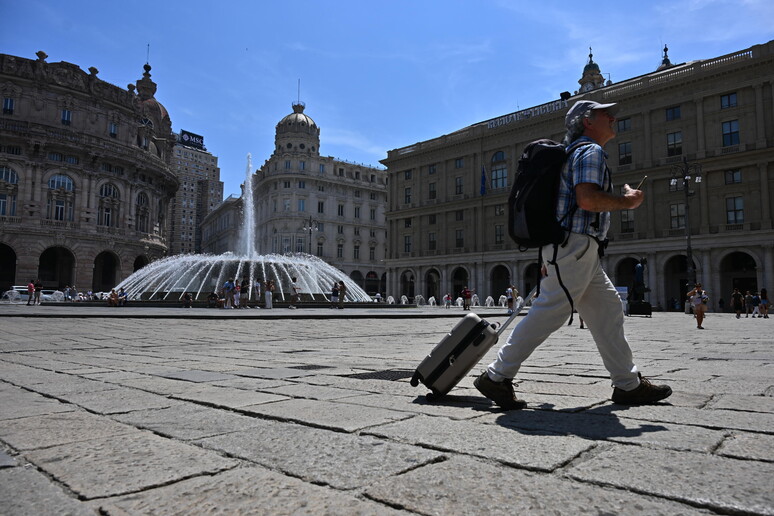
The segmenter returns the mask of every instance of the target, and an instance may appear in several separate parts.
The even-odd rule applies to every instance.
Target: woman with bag
[[[704,318],[704,316],[709,299],[706,291],[702,289],[702,285],[698,282],[693,289],[687,293],[687,294],[693,307],[695,317],[697,321],[697,329],[704,329],[702,325]]]

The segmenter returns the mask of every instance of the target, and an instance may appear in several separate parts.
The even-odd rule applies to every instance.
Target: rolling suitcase
[[[428,401],[432,401],[445,395],[465,377],[488,351],[496,344],[500,335],[522,310],[525,302],[521,302],[514,310],[513,314],[501,325],[490,323],[476,314],[471,313],[462,318],[420,364],[417,368],[410,381],[411,385],[416,387],[420,382],[432,391],[426,395]],[[534,293],[534,289],[527,298],[530,299]]]

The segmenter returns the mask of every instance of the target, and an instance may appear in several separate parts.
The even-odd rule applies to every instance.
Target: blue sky
[[[484,0],[392,0],[388,2],[300,0],[279,1],[239,0],[130,3],[107,0],[0,0],[4,21],[0,42],[0,52],[33,59],[37,50],[45,50],[49,62],[70,61],[85,70],[94,65],[101,79],[122,87],[141,78],[148,45],[153,80],[158,84],[156,98],[168,108],[175,132],[183,129],[203,135],[208,150],[218,156],[226,195],[239,192],[249,152],[256,168],[272,155],[276,122],[289,113],[298,95],[298,79],[306,111],[321,128],[321,154],[375,166],[387,151],[446,134],[477,122],[557,99],[561,91],[575,91],[590,47],[602,72],[615,82],[653,71],[660,63],[664,43],[673,63],[715,57],[774,39],[774,3],[769,0],[682,0],[573,2]]]

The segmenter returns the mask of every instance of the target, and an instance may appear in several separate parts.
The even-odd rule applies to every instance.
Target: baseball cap
[[[594,110],[606,109],[608,113],[614,116],[619,111],[619,105],[616,103],[601,104],[597,102],[588,100],[581,100],[574,104],[567,113],[565,120],[565,124],[568,129],[572,129],[574,122],[576,122],[578,118],[584,115],[589,111]]]

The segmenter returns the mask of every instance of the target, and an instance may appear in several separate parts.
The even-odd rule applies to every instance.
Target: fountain
[[[504,307],[507,305],[507,298],[505,295],[501,295],[499,298],[499,303],[498,301],[499,306]]]
[[[152,300],[162,299],[177,300],[187,291],[196,299],[203,299],[213,291],[218,292],[229,278],[237,284],[247,277],[251,285],[273,279],[276,294],[282,301],[290,298],[291,278],[295,277],[303,294],[328,301],[333,281],[343,281],[346,286],[345,300],[351,302],[370,302],[371,298],[353,281],[346,274],[316,257],[304,253],[259,255],[255,247],[255,217],[252,199],[252,172],[251,155],[248,153],[246,175],[242,196],[244,217],[236,254],[229,252],[220,255],[198,254],[176,255],[153,262],[135,272],[115,287],[126,289],[129,299]],[[254,288],[250,288],[249,300],[254,301],[257,296]]]
[[[396,302],[394,297],[392,296],[388,296],[386,300],[387,304],[395,304]]]
[[[485,301],[485,306],[488,307],[494,307],[495,304],[492,296],[488,296]]]
[[[416,295],[414,299],[414,303],[418,306],[424,306],[426,303],[423,296],[421,295]]]
[[[477,294],[473,294],[471,300],[471,306],[480,306],[480,303],[479,298]]]
[[[409,303],[408,297],[406,295],[402,295],[400,299],[402,305],[405,305]]]
[[[433,307],[437,306],[437,304],[435,296],[431,296],[428,300],[428,305]]]

